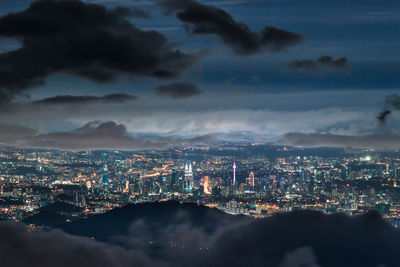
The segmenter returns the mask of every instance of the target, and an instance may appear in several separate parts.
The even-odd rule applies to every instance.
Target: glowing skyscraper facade
[[[204,194],[207,195],[211,194],[210,190],[209,181],[209,176],[205,176],[204,185],[203,183],[204,190]]]
[[[193,189],[193,179],[192,164],[190,163],[186,163],[185,166],[185,189],[189,191]]]
[[[109,179],[107,164],[106,166],[105,164],[104,168],[104,172],[102,178],[102,183],[103,185],[107,185],[109,182],[108,178]]]
[[[250,172],[249,177],[249,184],[251,187],[253,191],[254,189],[255,181],[254,172]]]
[[[235,186],[236,184],[236,164],[234,160],[233,167],[233,180],[232,185]]]

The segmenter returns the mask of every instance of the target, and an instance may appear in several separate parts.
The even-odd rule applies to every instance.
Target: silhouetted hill
[[[42,225],[54,228],[62,227],[66,223],[67,219],[71,219],[71,217],[63,213],[73,213],[82,211],[82,208],[76,206],[65,202],[58,201],[53,203],[46,206],[40,208],[36,214],[31,216],[24,219],[23,222],[27,224],[31,224]]]
[[[236,216],[227,214],[217,209],[198,205],[191,203],[185,203],[181,204],[176,201],[169,201],[165,202],[157,202],[138,204],[133,204],[112,210],[106,213],[93,216],[89,218],[62,225],[58,227],[71,234],[92,237],[101,241],[110,241],[112,237],[119,235],[126,235],[135,230],[132,223],[144,223],[149,231],[156,237],[159,229],[163,229],[165,226],[184,224],[193,227],[198,227],[207,232],[212,232],[225,222],[233,223],[243,221],[251,221],[251,218],[243,216]]]
[[[24,223],[29,224],[42,225],[54,228],[56,228],[65,224],[68,217],[54,212],[45,211],[41,211],[41,212],[26,218],[23,221]]]
[[[24,263],[17,266],[31,265],[25,258],[28,254],[35,262],[51,259],[52,264],[48,266],[70,265],[70,258],[84,266],[233,266],[277,266],[284,267],[315,266],[336,267],[340,266],[355,267],[400,266],[400,232],[381,217],[378,212],[372,211],[360,216],[348,216],[344,214],[327,215],[317,211],[301,210],[285,213],[276,213],[264,219],[256,220],[246,217],[228,215],[218,210],[194,204],[181,204],[172,201],[167,202],[130,205],[82,220],[60,225],[61,229],[78,236],[68,235],[61,232],[47,231],[31,234],[19,226],[6,223],[0,225],[0,247],[3,251],[1,256],[11,262],[22,259]],[[60,260],[67,259],[68,264],[60,264]],[[14,249],[12,244],[19,244],[18,249]],[[97,240],[81,237],[83,236],[93,237]]]
[[[60,201],[57,201],[53,203],[48,205],[41,208],[40,207],[40,211],[54,212],[57,213],[65,213],[80,212],[83,210],[82,208],[75,205]]]

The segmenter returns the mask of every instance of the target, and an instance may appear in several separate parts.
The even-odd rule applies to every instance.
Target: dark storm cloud
[[[317,260],[313,252],[312,248],[308,247],[301,247],[285,255],[284,259],[279,267],[321,267],[317,264]]]
[[[130,12],[131,16],[138,18],[151,18],[151,14],[146,11],[143,10],[138,8],[134,8],[130,9]]]
[[[175,49],[168,42],[165,36],[155,31],[144,31],[137,28],[130,23],[127,18],[136,12],[126,8],[107,9],[103,6],[75,1],[64,0],[56,1],[44,0],[33,2],[26,10],[16,13],[11,13],[0,18],[0,37],[14,38],[21,41],[21,48],[8,52],[0,54],[0,99],[7,100],[24,89],[43,84],[49,75],[62,72],[80,76],[99,83],[113,81],[122,75],[130,78],[143,77],[169,78],[178,76],[197,59],[198,54],[187,54]]]
[[[172,136],[166,137],[154,137],[150,138],[142,137],[133,137],[129,135],[124,124],[117,124],[111,121],[107,122],[92,121],[79,128],[72,131],[66,132],[39,133],[33,129],[27,127],[0,125],[0,129],[6,130],[0,134],[0,144],[28,148],[38,148],[68,150],[85,150],[89,149],[94,150],[102,149],[121,150],[131,150],[166,149],[178,146],[194,145],[213,144],[213,136],[206,135],[190,138],[181,138]]]
[[[365,215],[357,217],[349,217],[343,214],[325,215],[316,211],[299,211],[290,213],[283,213],[232,229],[219,236],[208,250],[212,253],[204,266],[315,266],[333,267],[342,266],[352,267],[359,266],[369,267],[386,266],[398,266],[400,262],[399,247],[400,234],[394,227],[382,219],[380,215],[372,211]],[[311,265],[302,265],[298,263],[307,263]]]
[[[385,103],[389,105],[395,109],[398,110],[400,110],[400,96],[395,94],[391,95],[390,95],[386,97],[386,99]]]
[[[331,147],[354,148],[365,149],[388,150],[394,150],[400,148],[400,135],[380,134],[375,134],[359,136],[343,135],[329,134],[311,133],[309,134],[293,132],[294,133],[288,133],[282,136],[277,142],[279,144],[286,145],[290,145],[304,147]]]
[[[124,103],[136,100],[138,97],[126,94],[120,93],[118,94],[111,94],[99,97],[97,96],[82,96],[64,95],[60,95],[53,97],[47,98],[33,102],[34,104],[49,105],[59,105],[76,104],[80,104],[103,103]]]
[[[326,71],[328,70],[349,71],[349,67],[347,62],[347,58],[340,58],[335,60],[330,56],[323,56],[315,60],[296,60],[289,63],[288,66],[291,69],[301,69],[309,71]]]
[[[383,124],[386,123],[387,116],[391,114],[391,111],[386,109],[384,110],[377,115],[377,118],[379,122]]]
[[[253,219],[243,216],[237,216],[233,217],[218,211],[214,211],[200,206],[199,208],[192,211],[186,209],[178,210],[171,207],[167,207],[161,209],[154,208],[159,213],[152,217],[157,219],[148,218],[152,216],[141,218],[137,214],[137,219],[131,222],[128,227],[126,234],[116,234],[110,239],[108,239],[110,243],[120,245],[127,249],[132,249],[151,252],[148,249],[148,240],[152,240],[154,245],[158,247],[159,257],[164,259],[171,266],[198,266],[200,258],[207,255],[206,251],[211,246],[213,241],[222,233],[230,229],[235,229],[241,225],[247,224]],[[166,218],[158,214],[168,214]],[[147,210],[150,214],[156,211]],[[194,205],[189,203],[184,205]],[[113,217],[108,220],[113,221]],[[199,265],[203,267],[209,265]],[[138,210],[138,213],[142,212]]]
[[[179,98],[185,98],[201,94],[202,92],[195,84],[189,83],[172,83],[170,84],[161,86],[154,88],[158,95],[171,97],[176,99]]]
[[[221,38],[224,43],[229,46],[236,54],[245,55],[260,53],[266,50],[274,52],[281,51],[290,46],[296,45],[302,41],[302,36],[296,33],[280,29],[270,26],[265,26],[261,32],[253,32],[246,24],[235,21],[232,16],[225,11],[214,6],[202,4],[191,0],[173,0],[171,1],[163,1],[161,4],[167,13],[177,12],[176,15],[179,20],[186,24],[187,30],[193,34],[214,34]]]
[[[400,96],[395,94],[391,95],[386,96],[385,101],[385,109],[377,115],[377,118],[380,123],[385,124],[387,120],[387,116],[392,113],[392,109],[396,110],[400,110]]]
[[[119,247],[109,245],[94,241],[88,238],[78,237],[69,235],[57,230],[34,233],[25,231],[22,225],[0,222],[0,256],[2,260],[1,266],[13,266],[17,267],[28,266],[36,267],[73,266],[128,266],[132,265],[137,266],[163,266],[163,264],[149,258],[142,253],[137,251],[128,251]]]

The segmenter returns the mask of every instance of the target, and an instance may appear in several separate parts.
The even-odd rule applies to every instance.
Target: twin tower
[[[185,165],[185,173],[184,171],[185,182],[184,187],[185,185],[185,189],[189,191],[193,189],[194,183],[193,173],[192,168],[192,164],[191,162],[187,162]],[[235,186],[236,186],[236,163],[234,160],[233,165],[233,178],[232,185]],[[254,182],[254,179],[253,180]]]
[[[192,164],[190,163],[186,163],[185,166],[185,189],[188,190],[192,190],[193,188],[194,182],[192,168]]]

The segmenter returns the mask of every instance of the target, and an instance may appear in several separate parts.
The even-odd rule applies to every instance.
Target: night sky
[[[190,144],[211,144],[217,140],[244,141],[252,140],[304,146],[330,146],[386,149],[400,146],[400,98],[397,94],[400,82],[400,1],[341,0],[323,1],[306,0],[302,1],[288,0],[167,1],[133,0],[49,1],[2,0],[0,6],[0,115],[1,143],[23,147],[74,149],[128,149],[165,148],[173,145]]]

